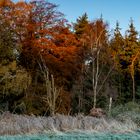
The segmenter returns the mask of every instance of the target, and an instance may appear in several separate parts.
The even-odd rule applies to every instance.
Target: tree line
[[[78,113],[88,114],[90,109],[93,108],[100,107],[106,109],[109,105],[109,100],[112,99],[114,105],[124,104],[130,101],[137,102],[140,100],[140,82],[139,78],[140,74],[140,41],[132,19],[130,21],[128,29],[123,37],[121,33],[121,29],[117,20],[116,26],[112,33],[109,30],[108,25],[101,17],[90,22],[86,13],[79,17],[75,23],[71,24],[65,19],[64,14],[57,10],[57,5],[44,0],[33,0],[27,3],[23,1],[15,2],[8,0],[4,0],[0,2],[0,111],[8,111],[21,114],[50,115],[54,115],[55,113],[70,114],[72,115]]]

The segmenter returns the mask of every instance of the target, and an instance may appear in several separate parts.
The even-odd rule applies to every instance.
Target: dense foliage
[[[108,110],[111,98],[113,106],[127,103],[131,101],[136,102],[140,101],[140,82],[139,78],[140,74],[140,42],[138,37],[138,33],[135,29],[132,18],[125,36],[121,35],[121,30],[119,26],[119,22],[116,23],[116,27],[112,35],[108,29],[108,25],[102,18],[92,21],[88,21],[88,16],[86,13],[77,19],[77,22],[72,25],[69,24],[62,13],[57,10],[57,5],[56,5],[45,0],[33,0],[29,2],[20,1],[16,3],[10,0],[3,0],[0,4],[0,111],[9,111],[15,113],[43,115],[53,115],[56,113],[70,114],[81,113],[88,114],[91,108],[101,107]]]

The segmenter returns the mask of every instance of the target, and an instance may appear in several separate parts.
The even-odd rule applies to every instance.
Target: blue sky
[[[100,17],[101,13],[103,16],[104,20],[108,22],[109,24],[110,30],[115,27],[116,21],[118,20],[122,29],[122,33],[124,33],[124,31],[128,29],[130,18],[132,17],[134,21],[134,24],[137,30],[140,32],[140,0],[50,0],[48,1],[56,4],[59,5],[58,10],[65,14],[67,20],[68,18],[69,22],[75,22],[77,18],[86,12],[88,14],[89,20],[93,20]],[[14,0],[16,1],[18,0]],[[29,0],[25,0],[27,1]]]
[[[102,14],[105,21],[106,21],[109,23],[110,29],[114,28],[117,20],[118,20],[122,29],[123,34],[124,32],[124,31],[128,29],[130,18],[132,17],[134,21],[134,24],[137,30],[140,31],[140,0],[50,0],[50,2],[60,5],[58,9],[65,14],[67,19],[71,22],[75,22],[77,18],[86,12],[88,14],[89,18],[89,20],[93,20],[97,18]]]

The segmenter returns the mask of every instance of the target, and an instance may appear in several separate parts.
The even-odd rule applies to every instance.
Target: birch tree
[[[46,65],[44,60],[43,59],[41,55],[40,56],[40,63],[38,60],[38,66],[39,64],[40,71],[43,76],[45,87],[46,95],[43,96],[42,99],[47,105],[51,116],[55,115],[56,111],[59,109],[59,105],[56,104],[59,94],[60,96],[61,88],[56,87],[54,77],[52,74],[50,74],[48,69]]]
[[[106,74],[106,75],[103,76],[104,67],[107,65],[108,65],[109,59],[111,56],[111,54],[107,44],[108,39],[107,26],[103,21],[104,20],[100,19],[94,22],[90,23],[88,33],[88,39],[90,52],[90,56],[89,60],[91,61],[92,67],[92,80],[93,98],[93,108],[96,108],[97,100],[97,96],[101,91],[104,85],[108,78],[109,78],[110,74],[114,68],[115,65],[114,64],[111,66]]]

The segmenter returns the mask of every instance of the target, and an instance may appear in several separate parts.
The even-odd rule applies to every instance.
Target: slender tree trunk
[[[54,108],[50,108],[50,116],[54,116],[55,114],[55,109]]]
[[[132,80],[132,94],[133,98],[132,96],[132,102],[135,102],[135,75],[134,71],[135,73],[134,65],[134,61],[132,61],[132,63],[130,67],[130,72]]]
[[[55,83],[53,75],[52,74],[50,79],[49,77],[49,73],[46,65],[41,55],[40,56],[40,62],[38,61],[39,66],[41,71],[43,75],[43,77],[45,81],[46,95],[45,95],[42,97],[43,101],[47,103],[49,110],[51,116],[54,116],[55,112],[58,110],[59,106],[56,105],[56,101],[57,101],[59,94],[60,96],[61,88],[57,88],[55,85]]]
[[[122,97],[122,86],[120,77],[120,73],[119,75],[119,96]]]
[[[110,97],[109,104],[109,116],[111,114],[112,102],[112,97]]]
[[[132,62],[130,66],[130,72],[132,79],[133,84],[133,88],[132,93],[133,93],[133,97],[132,101],[135,102],[135,62],[137,58],[139,55],[140,51],[138,50],[137,54],[135,56],[132,61]]]
[[[93,47],[95,42],[93,42],[92,37],[92,33],[90,39],[91,40],[90,44],[92,55],[92,66],[93,64],[92,69],[92,82],[94,98],[93,104],[93,108],[96,108],[97,99],[97,95],[98,91],[97,90],[98,86],[99,74],[99,59],[101,47],[100,44],[100,39],[102,35],[105,30],[102,30],[99,36],[97,38],[97,34],[96,37],[96,44],[94,49]],[[96,53],[96,58],[95,56]]]
[[[93,108],[96,108],[97,96],[97,90],[98,82],[99,68],[99,58],[100,50],[98,50],[97,53],[96,64],[96,68],[94,65],[94,61],[93,64],[93,87],[94,101]]]
[[[133,85],[133,92],[132,90],[133,96],[133,102],[135,102],[135,80],[133,75],[132,79]]]
[[[95,71],[94,66],[95,68],[94,64],[94,60],[92,63],[92,86],[93,90],[94,100],[93,106],[95,109],[96,105],[96,92],[94,86],[95,78],[94,76],[95,74],[94,75]]]
[[[78,113],[80,113],[81,108],[81,104],[80,95],[78,97]]]
[[[97,94],[95,88],[94,91],[94,101],[93,108],[96,108],[96,103],[97,101],[96,100],[97,96],[96,98]]]

